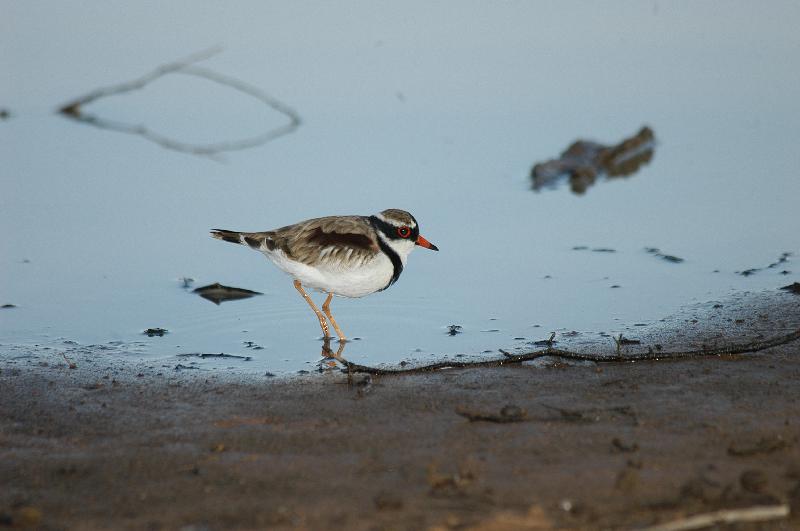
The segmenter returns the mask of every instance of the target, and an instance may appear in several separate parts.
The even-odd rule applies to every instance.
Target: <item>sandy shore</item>
[[[285,380],[193,371],[169,372],[87,354],[71,369],[53,355],[12,362],[0,356],[0,525],[49,529],[460,529],[637,528],[716,510],[763,506],[788,508],[791,513],[766,522],[738,525],[737,529],[800,529],[800,342],[796,341],[755,353],[681,360],[538,367],[527,365],[457,369],[401,376],[356,376],[351,384],[341,372]],[[760,309],[750,317],[759,330],[780,334],[800,322],[800,297],[781,296],[766,319]],[[719,339],[726,330],[705,330]],[[468,415],[491,418],[471,421]]]

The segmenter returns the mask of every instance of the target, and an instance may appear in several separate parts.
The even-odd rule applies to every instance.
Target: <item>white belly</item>
[[[343,266],[337,267],[311,267],[305,264],[289,260],[281,250],[265,251],[264,254],[279,268],[301,282],[303,286],[345,297],[361,297],[373,293],[386,287],[391,279],[394,271],[391,261],[384,253],[378,253],[371,261],[352,267]]]

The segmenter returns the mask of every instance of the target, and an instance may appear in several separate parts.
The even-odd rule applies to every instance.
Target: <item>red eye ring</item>
[[[402,238],[407,238],[411,235],[411,230],[406,226],[402,226],[397,229],[397,231],[398,235]]]

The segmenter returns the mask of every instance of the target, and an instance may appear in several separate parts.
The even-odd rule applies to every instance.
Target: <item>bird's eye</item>
[[[410,227],[404,226],[397,228],[397,231],[398,235],[402,238],[407,238],[409,237],[411,232],[409,228]]]

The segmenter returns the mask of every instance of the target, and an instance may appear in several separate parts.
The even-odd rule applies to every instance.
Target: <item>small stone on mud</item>
[[[402,509],[404,501],[392,493],[384,492],[379,492],[373,499],[375,506],[378,510],[397,510]]]
[[[763,471],[756,469],[749,469],[741,473],[739,480],[743,489],[749,492],[756,493],[763,493],[766,489],[768,482],[768,477]]]
[[[635,452],[639,450],[638,444],[634,442],[630,443],[626,443],[616,437],[612,439],[612,446],[616,451],[626,453],[631,452]]]

